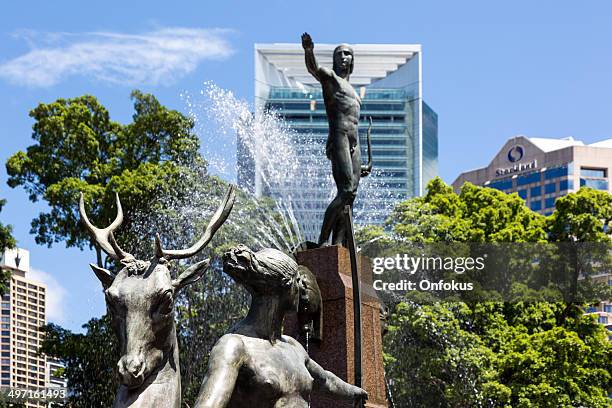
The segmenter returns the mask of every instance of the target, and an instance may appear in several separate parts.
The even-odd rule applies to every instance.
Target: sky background
[[[574,137],[589,143],[612,137],[612,44],[612,3],[601,1],[582,2],[536,1],[493,2],[489,1],[397,1],[305,2],[275,1],[164,2],[146,1],[116,2],[57,1],[1,2],[0,13],[0,197],[9,201],[0,215],[0,222],[12,224],[19,246],[30,250],[33,276],[49,284],[49,320],[76,331],[90,318],[104,314],[104,300],[99,283],[87,265],[96,258],[92,252],[66,248],[62,242],[50,248],[37,245],[29,233],[31,220],[46,208],[44,203],[30,203],[23,189],[9,189],[4,164],[9,156],[32,145],[29,110],[41,103],[93,93],[109,110],[113,119],[127,124],[132,116],[131,90],[138,89],[155,94],[163,105],[187,113],[188,109],[182,93],[197,94],[208,79],[252,103],[254,87],[253,44],[259,42],[299,42],[301,32],[308,31],[316,43],[418,43],[423,45],[423,89],[426,102],[439,114],[439,175],[450,184],[461,171],[486,165],[508,138],[518,134],[541,137]]]

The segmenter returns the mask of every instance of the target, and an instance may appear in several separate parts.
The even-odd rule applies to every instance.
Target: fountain
[[[240,150],[242,154],[241,160],[257,160],[262,191],[267,193],[274,200],[276,209],[283,217],[284,221],[277,227],[287,236],[290,243],[289,247],[272,245],[278,249],[289,251],[296,245],[307,240],[317,240],[318,231],[313,233],[303,230],[302,223],[312,224],[313,210],[309,206],[312,201],[311,190],[320,191],[321,203],[330,202],[336,193],[334,181],[329,168],[329,162],[317,136],[310,134],[298,133],[288,125],[279,112],[271,110],[253,116],[254,107],[231,92],[223,89],[212,83],[206,82],[202,91],[196,94],[183,93],[190,117],[195,121],[197,131],[202,141],[204,155],[208,161],[211,172],[229,180],[236,179],[235,164],[238,158],[233,154]],[[358,224],[370,224],[382,214],[389,214],[398,198],[391,196],[386,187],[389,174],[374,167],[370,176],[359,181],[359,193],[354,204],[354,217]],[[248,191],[250,186],[239,183],[240,188]],[[304,150],[311,154],[299,154]],[[256,194],[253,187],[249,192]],[[316,225],[322,221],[317,218]]]
[[[349,46],[340,46],[335,72],[311,65],[313,75],[340,76],[342,89],[353,112],[343,119],[336,115],[337,122],[330,121],[331,132],[327,152],[332,164],[337,193],[327,210],[318,244],[304,244],[305,236],[300,226],[300,200],[294,198],[303,183],[318,182],[315,173],[328,166],[325,158],[300,155],[295,136],[272,111],[255,120],[246,105],[236,100],[232,94],[210,85],[205,93],[214,103],[210,106],[218,123],[226,124],[229,132],[241,134],[249,154],[258,159],[263,169],[263,182],[268,190],[280,191],[275,200],[280,219],[274,219],[262,211],[263,222],[257,229],[257,245],[265,248],[255,252],[244,246],[234,248],[224,254],[223,271],[252,294],[248,315],[218,341],[210,354],[209,365],[195,407],[239,407],[248,403],[258,407],[348,407],[356,404],[361,407],[386,407],[380,319],[380,303],[371,285],[372,272],[367,258],[358,255],[354,244],[352,211],[360,178],[372,172],[371,163],[362,166],[356,127],[351,118],[359,118],[359,99],[348,83],[352,58]],[[82,202],[82,217],[100,247],[124,267],[117,274],[91,266],[105,288],[107,305],[112,314],[123,314],[115,325],[124,354],[118,365],[122,383],[117,394],[116,407],[164,406],[178,407],[180,403],[180,381],[176,335],[172,318],[175,292],[200,278],[208,266],[206,261],[198,263],[173,280],[164,264],[168,259],[192,256],[204,247],[227,218],[235,200],[232,188],[197,244],[184,251],[164,251],[158,237],[156,255],[150,262],[139,261],[119,248],[112,234],[121,220],[102,230],[95,229],[87,220]],[[157,301],[162,308],[164,335],[159,348],[153,340],[137,348],[143,356],[128,352],[138,342],[142,332],[158,332],[143,325],[148,319],[126,318],[140,313],[144,302],[121,302],[122,308],[116,308],[118,294],[127,299],[144,298]],[[169,285],[161,300],[131,282],[135,279],[146,283],[151,276],[151,288],[158,281]],[[366,193],[361,210],[367,214],[367,205],[379,200],[371,198],[378,192],[375,169],[370,183],[361,183]],[[228,171],[223,161],[208,151],[209,163],[221,173]],[[302,37],[307,56],[313,45],[309,37]],[[329,199],[335,194],[329,177]],[[324,246],[330,234],[335,245]],[[338,133],[342,127],[352,128],[349,133]],[[228,224],[239,228],[239,222],[229,219]],[[371,357],[362,365],[362,352]],[[218,144],[204,143],[217,149],[224,148]],[[287,183],[296,188],[278,189]],[[333,116],[337,106],[327,110]],[[326,96],[326,104],[335,105]],[[305,347],[295,339],[304,339]]]

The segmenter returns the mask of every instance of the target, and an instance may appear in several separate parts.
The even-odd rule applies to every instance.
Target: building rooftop
[[[575,140],[572,136],[564,138],[559,139],[547,138],[542,138],[528,137],[527,139],[534,144],[540,149],[545,152],[549,152],[561,149],[572,146],[584,146],[583,141]]]
[[[608,148],[612,148],[612,138],[610,139],[609,139],[594,143],[593,143],[588,146],[595,147]]]
[[[421,51],[421,45],[415,44],[350,44],[354,51],[356,63],[354,70],[350,77],[350,82],[355,86],[366,86],[378,80],[386,77],[391,73],[397,70],[415,55]],[[255,44],[255,51],[261,55],[280,78],[277,78],[281,84],[287,84],[291,86],[307,85],[308,86],[319,85],[315,78],[307,72],[304,60],[304,51],[300,43],[273,43],[271,44]],[[319,65],[331,68],[333,51],[338,44],[320,44],[315,42],[314,52]]]
[[[612,139],[609,139],[593,143],[586,145],[583,141],[577,140],[570,136],[565,138],[556,139],[552,138],[545,138],[527,137],[527,139],[543,151],[545,152],[549,152],[573,146],[584,146],[604,148],[612,148]]]
[[[18,248],[10,249],[6,248],[0,252],[0,266],[9,268],[13,270],[17,270],[25,273],[29,272],[30,268],[30,254],[28,250],[22,248]]]

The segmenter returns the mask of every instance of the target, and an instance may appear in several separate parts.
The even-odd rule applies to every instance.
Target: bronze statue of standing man
[[[358,129],[358,123],[360,115],[361,100],[348,80],[354,68],[354,51],[348,44],[342,44],[335,48],[333,55],[333,69],[318,66],[314,54],[314,45],[309,34],[305,32],[302,36],[302,45],[305,51],[305,60],[308,71],[321,83],[323,96],[329,125],[329,131],[326,147],[326,154],[332,163],[333,178],[337,186],[337,194],[326,210],[318,244],[323,245],[327,243],[329,237],[333,232],[332,241],[333,245],[346,244],[346,238],[347,228],[343,214],[343,210],[346,205],[352,206],[357,194],[360,177],[368,175],[371,169],[371,158],[368,166],[362,166]]]

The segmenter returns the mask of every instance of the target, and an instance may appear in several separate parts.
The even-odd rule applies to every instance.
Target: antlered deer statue
[[[180,250],[167,250],[162,248],[160,237],[156,235],[156,255],[149,261],[139,260],[119,247],[113,233],[123,222],[123,214],[120,202],[117,195],[117,217],[107,228],[99,229],[90,222],[85,212],[83,194],[80,200],[80,214],[85,225],[99,247],[123,266],[117,274],[93,264],[89,265],[103,285],[108,311],[111,317],[112,325],[119,342],[121,357],[117,365],[120,383],[114,404],[115,408],[137,408],[166,407],[179,408],[181,399],[179,356],[174,317],[174,302],[179,291],[187,285],[196,282],[205,272],[210,264],[208,259],[194,264],[173,280],[166,262],[175,259],[182,259],[194,256],[206,246],[227,218],[235,202],[235,191],[231,185],[222,203],[213,216],[200,239],[191,248]]]

